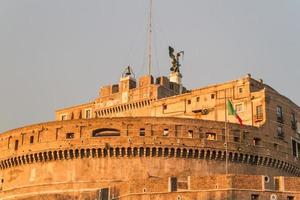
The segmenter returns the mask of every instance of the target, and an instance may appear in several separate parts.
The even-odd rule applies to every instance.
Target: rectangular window
[[[75,134],[73,133],[67,133],[66,135],[66,139],[73,139],[75,136]]]
[[[140,128],[139,136],[140,135],[141,136],[145,136],[145,128]]]
[[[163,136],[168,136],[169,132],[169,129],[164,129],[163,134]]]
[[[274,187],[276,188],[273,188],[277,191],[281,190],[280,189],[280,182],[279,178],[274,178]]]
[[[297,157],[297,142],[294,140],[292,140],[292,155],[296,157]]]
[[[282,107],[281,106],[277,106],[276,111],[277,121],[281,123],[283,123],[283,114]]]
[[[240,137],[236,136],[234,136],[234,142],[240,142]]]
[[[209,132],[207,133],[206,134],[206,139],[209,140],[216,140],[216,133],[213,133]]]
[[[251,194],[251,200],[259,200],[259,195],[257,194]]]
[[[19,142],[17,139],[15,142],[15,151],[18,150],[18,146]]]
[[[187,104],[191,105],[189,104],[191,104],[191,100],[187,100]]]
[[[193,130],[188,130],[188,136],[189,138],[193,138]]]
[[[34,136],[30,136],[30,144],[33,144],[34,142]]]
[[[300,158],[300,142],[297,141],[292,139],[292,145],[291,143],[292,147],[292,154],[295,158],[296,157]]]
[[[211,94],[211,99],[214,99],[215,98],[215,94]]]
[[[277,137],[281,139],[284,139],[284,135],[283,128],[280,126],[278,126],[277,129]]]
[[[86,110],[85,111],[85,118],[87,119],[91,118],[91,111],[92,110],[88,109]]]
[[[259,138],[253,138],[253,145],[258,146],[262,145],[261,144],[261,139]]]
[[[66,114],[62,114],[61,117],[61,119],[62,121],[67,120],[67,115]]]
[[[109,200],[109,188],[102,188],[99,192],[99,200]]]
[[[264,120],[263,119],[263,112],[262,105],[258,105],[257,107],[256,105],[256,113],[255,120],[256,122]]]
[[[167,105],[165,103],[163,106],[163,110],[167,110]]]
[[[239,93],[243,93],[243,87],[238,87],[238,91]]]
[[[169,192],[176,192],[177,190],[177,177],[170,177],[169,180]]]
[[[200,97],[197,97],[196,100],[198,102],[200,102]]]

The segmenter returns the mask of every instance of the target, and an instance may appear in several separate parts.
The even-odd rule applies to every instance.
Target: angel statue
[[[169,55],[172,60],[172,67],[169,69],[173,72],[180,72],[179,67],[182,65],[179,62],[179,57],[182,55],[184,55],[184,51],[179,51],[181,52],[176,53],[176,57],[174,53],[174,47],[173,49],[170,45],[169,47]]]

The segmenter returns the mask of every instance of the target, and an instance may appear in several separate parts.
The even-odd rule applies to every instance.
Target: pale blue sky
[[[117,82],[125,65],[131,65],[137,75],[145,74],[147,70],[146,63],[146,30],[149,4],[147,0],[0,0],[0,89],[1,93],[0,116],[0,132],[33,123],[54,120],[54,110],[64,107],[87,102],[97,97],[99,86]],[[153,70],[155,76],[167,74],[170,66],[167,47],[172,44],[176,49],[186,51],[182,70],[184,83],[189,89],[239,78],[250,72],[254,78],[260,78],[299,105],[300,101],[300,0],[187,0],[153,0],[154,48]]]

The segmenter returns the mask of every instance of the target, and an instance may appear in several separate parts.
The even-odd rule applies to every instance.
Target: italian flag
[[[228,99],[227,104],[228,115],[232,115],[238,120],[240,125],[244,125],[243,124],[242,120],[236,112],[236,111],[233,106],[230,100],[229,101]]]

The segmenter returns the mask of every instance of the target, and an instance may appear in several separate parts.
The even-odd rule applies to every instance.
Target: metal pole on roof
[[[151,75],[152,71],[151,73],[152,63],[152,6],[153,0],[150,0],[149,18],[149,22],[148,26],[149,24],[148,31],[148,75]]]

